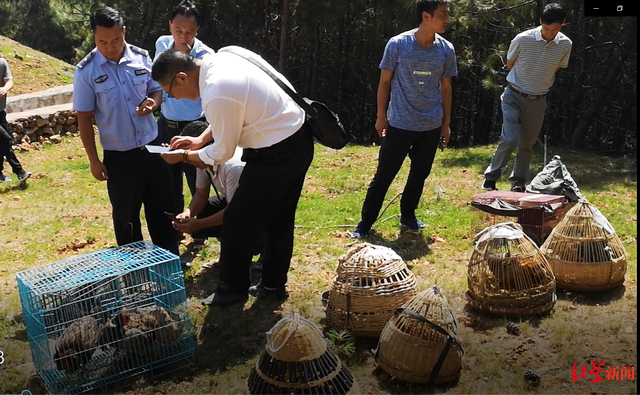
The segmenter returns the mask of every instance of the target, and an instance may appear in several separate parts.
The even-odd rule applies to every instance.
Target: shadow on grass
[[[548,312],[541,314],[514,316],[496,315],[491,315],[477,310],[467,303],[464,307],[461,315],[459,315],[458,322],[458,326],[463,325],[470,328],[475,332],[480,333],[490,332],[498,328],[504,328],[505,332],[507,323],[512,322],[518,324],[526,322],[533,328],[538,328],[544,319],[548,318],[550,316],[550,312]]]
[[[213,373],[235,370],[238,365],[244,365],[259,355],[264,349],[266,342],[266,334],[282,317],[279,303],[269,298],[249,298],[251,305],[247,308],[241,304],[224,307],[208,306],[204,321],[198,335],[198,345],[196,349],[196,365],[198,369]]]
[[[578,304],[591,306],[600,305],[606,305],[612,302],[620,299],[624,297],[626,288],[623,284],[609,290],[590,293],[582,293],[563,290],[559,289],[557,292],[558,300],[570,301]]]
[[[614,158],[602,156],[586,151],[575,151],[565,147],[549,146],[547,154],[547,163],[555,155],[559,155],[563,163],[580,188],[597,190],[609,185],[620,185],[626,187],[633,186],[637,180],[637,171],[633,158]],[[456,152],[455,157],[442,159],[440,163],[444,168],[452,168],[456,167],[470,169],[479,175],[483,174],[491,159],[491,154],[487,155],[481,152],[466,149],[460,151],[459,156]],[[540,145],[536,144],[534,148],[535,152],[532,161],[529,182],[544,166],[544,152]],[[511,161],[503,168],[502,180],[506,181],[513,165],[515,154],[511,154]]]
[[[423,257],[429,254],[431,251],[428,240],[423,233],[424,231],[415,232],[413,231],[401,231],[398,237],[394,240],[390,241],[384,238],[373,229],[365,241],[372,244],[388,247],[395,251],[404,261],[409,261]]]
[[[448,392],[455,389],[459,382],[459,378],[447,384],[435,385],[411,383],[391,376],[380,368],[376,368],[372,373],[380,388],[385,390],[392,394],[432,394]]]

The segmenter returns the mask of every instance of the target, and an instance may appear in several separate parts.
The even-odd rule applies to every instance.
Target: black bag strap
[[[411,309],[403,308],[399,308],[395,311],[401,314],[406,314],[429,326],[446,337],[446,343],[432,371],[428,384],[430,385],[434,382],[442,367],[450,349],[454,343],[458,343],[456,338],[443,328],[437,325]]]
[[[206,169],[204,170],[208,177],[210,181],[212,187],[213,187],[217,197],[220,202],[221,200],[221,198],[219,193],[216,187],[210,172]]]
[[[257,58],[250,53],[242,54],[237,51],[232,47],[221,48],[218,52],[229,52],[247,60],[262,70],[272,78],[280,87],[282,89],[303,109],[307,115],[307,117],[311,117],[316,114],[316,111],[301,95],[294,91],[275,74],[261,63]]]

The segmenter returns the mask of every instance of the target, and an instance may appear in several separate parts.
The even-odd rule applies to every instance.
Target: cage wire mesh
[[[456,320],[452,309],[443,291],[438,286],[434,286],[413,297],[398,309],[382,331],[376,351],[375,356],[378,366],[391,375],[405,381],[422,384],[428,383],[435,384],[444,384],[454,381],[460,377],[463,350],[459,339]]]
[[[551,267],[535,243],[523,231],[521,225],[511,222],[505,222],[486,228],[476,236],[477,238],[468,267],[468,284],[467,299],[471,306],[486,313],[511,316],[541,314],[548,311],[554,306],[556,299],[556,283]]]
[[[370,337],[378,337],[389,319],[393,316],[396,309],[417,293],[417,284],[414,276],[402,259],[391,248],[366,243],[362,243],[353,247],[338,259],[337,274],[332,284],[326,309],[326,318],[329,326],[338,329],[346,329],[355,336]]]
[[[280,320],[267,334],[267,346],[257,362],[247,381],[250,394],[357,394],[361,392],[352,374],[328,345],[319,328],[312,322],[296,313]]]
[[[627,269],[627,253],[620,239],[611,224],[599,210],[585,200],[581,200],[566,214],[564,218],[554,229],[541,248],[555,275],[558,288],[572,291],[585,292],[603,291],[619,286],[624,282]]]
[[[25,323],[35,366],[50,393],[79,393],[117,383],[132,376],[147,372],[155,376],[165,373],[169,367],[178,368],[194,363],[194,341],[188,311],[183,275],[179,258],[165,250],[146,242],[137,242],[127,245],[69,258],[55,263],[18,272],[16,276]]]

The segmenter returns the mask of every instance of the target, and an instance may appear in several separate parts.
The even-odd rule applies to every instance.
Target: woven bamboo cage
[[[363,243],[353,247],[345,254],[339,258],[337,272],[331,288],[326,310],[327,325],[336,329],[345,329],[355,336],[370,337],[378,337],[388,321],[393,315],[396,309],[417,293],[417,284],[414,276],[402,259],[391,248]]]
[[[563,219],[554,229],[541,248],[555,275],[558,287],[567,290],[583,292],[601,291],[617,287],[624,282],[627,269],[627,253],[620,239],[617,235],[613,227],[597,208],[582,199],[568,212]]]
[[[444,294],[439,287],[435,286],[417,294],[396,311],[381,333],[376,355],[376,361],[379,367],[391,375],[403,380],[415,383],[444,384],[458,379],[462,368],[461,361],[463,350],[458,337],[455,317]]]
[[[250,394],[357,394],[361,392],[352,374],[331,349],[319,328],[312,322],[296,314],[292,316],[284,317],[267,333],[267,347],[257,362],[247,381]]]
[[[551,267],[537,246],[523,231],[521,225],[511,222],[505,222],[486,228],[478,234],[474,250],[468,266],[468,284],[467,299],[471,306],[481,311],[492,314],[512,316],[542,314],[553,308],[556,300],[556,283]]]

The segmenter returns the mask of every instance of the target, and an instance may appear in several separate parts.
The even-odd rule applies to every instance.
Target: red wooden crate
[[[568,208],[567,200],[565,196],[559,195],[551,195],[524,193],[505,191],[493,191],[474,195],[470,205],[484,212],[496,215],[503,216],[516,217],[518,223],[522,226],[525,233],[540,245],[563,216]]]

